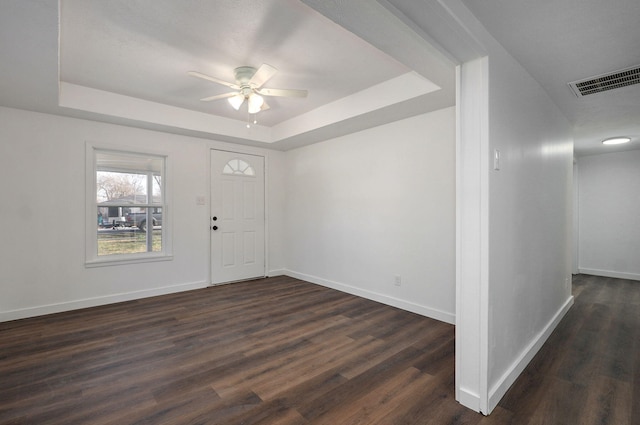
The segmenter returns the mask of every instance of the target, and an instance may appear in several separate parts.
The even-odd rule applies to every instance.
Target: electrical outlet
[[[396,274],[394,282],[395,286],[401,286],[402,280],[401,276]]]

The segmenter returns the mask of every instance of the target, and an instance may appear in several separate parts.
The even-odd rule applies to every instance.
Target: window
[[[243,160],[239,159],[232,159],[223,167],[223,174],[251,176],[255,176],[255,172],[252,166]]]
[[[87,219],[93,223],[88,223],[87,264],[97,263],[138,261],[166,257],[168,253],[166,241],[168,236],[166,210],[165,178],[166,156],[125,152],[89,147],[88,156],[92,164],[89,178],[91,190],[86,190],[90,199],[88,207],[92,212]]]

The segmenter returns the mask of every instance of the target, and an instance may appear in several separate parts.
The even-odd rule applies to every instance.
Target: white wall
[[[573,142],[570,125],[540,85],[486,31],[460,2],[453,2],[463,24],[484,47],[486,57],[464,63],[459,70],[460,130],[459,152],[457,277],[458,299],[456,362],[456,397],[465,406],[489,414],[543,344],[573,303],[570,284],[572,260],[572,170]],[[500,150],[500,170],[494,170],[494,150]]]
[[[209,196],[209,148],[233,149],[267,156],[268,274],[287,273],[453,323],[455,315],[454,260],[454,110],[446,109],[284,153],[120,126],[0,107],[0,219],[6,225],[0,245],[0,321],[203,287],[210,283],[209,254],[208,207],[195,204],[197,196]],[[86,143],[128,145],[131,149],[156,150],[168,154],[172,181],[173,261],[86,268],[84,264],[85,147]],[[402,278],[401,286],[395,286],[396,274]]]
[[[390,304],[452,323],[455,316],[454,246],[455,238],[455,110],[448,108],[287,152],[286,199],[286,219],[287,227],[286,258],[287,274]],[[394,284],[396,275],[401,276],[401,287]]]
[[[493,407],[544,342],[573,302],[570,284],[572,257],[572,190],[573,142],[570,125],[537,82],[510,56],[497,51],[489,57],[489,162],[496,148],[501,152],[500,170],[496,171],[490,166],[489,177],[489,340],[488,376],[489,406]]]
[[[0,222],[4,223],[0,246],[0,321],[207,286],[210,282],[209,253],[208,206],[196,205],[196,196],[209,197],[209,149],[215,147],[265,155],[268,169],[267,179],[269,246],[269,269],[281,270],[283,266],[282,243],[282,217],[283,199],[281,194],[283,153],[214,142],[206,140],[101,123],[5,108],[0,109]],[[157,149],[168,155],[172,193],[173,257],[171,261],[90,268],[84,268],[85,233],[84,224],[85,192],[85,141],[103,144],[129,145],[132,149]]]
[[[579,191],[579,271],[586,274],[640,280],[640,212],[640,191],[637,186],[640,181],[640,150],[582,157],[578,159]]]

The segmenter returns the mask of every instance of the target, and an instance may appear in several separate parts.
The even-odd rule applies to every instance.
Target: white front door
[[[211,213],[209,218],[211,241],[211,262],[212,284],[217,284],[242,280],[265,276],[265,268],[264,157],[217,150],[211,150]]]

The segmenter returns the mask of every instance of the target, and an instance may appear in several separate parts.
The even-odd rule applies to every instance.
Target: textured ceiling
[[[640,84],[603,93],[577,98],[568,86],[570,82],[640,64],[640,26],[637,21],[640,16],[640,0],[572,0],[568,1],[546,0],[462,0],[486,28],[529,72],[546,90],[555,103],[574,126],[576,154],[595,154],[614,150],[635,149],[640,147]],[[601,142],[603,138],[625,134],[635,139],[634,143],[624,146],[602,148]]]
[[[366,38],[331,20],[304,2],[296,0],[226,0],[204,1],[146,0],[2,0],[0,9],[0,105],[35,111],[115,123],[243,144],[288,149],[342,135],[453,105],[455,100],[454,64],[405,26],[395,24],[394,16],[376,2],[349,2],[367,13],[368,25],[375,30]],[[265,62],[279,70],[263,87],[309,90],[306,98],[266,98],[270,108],[250,118],[245,108],[235,112],[225,100],[203,102],[198,99],[230,91],[225,86],[189,76],[188,71],[198,71],[223,80],[233,80],[233,69],[239,66],[258,67]]]
[[[257,67],[266,62],[280,70],[264,87],[305,89],[310,92],[307,98],[267,98],[271,109],[258,115],[261,125],[272,126],[410,71],[409,69],[298,1],[266,0],[229,0],[182,2],[171,0],[108,1],[64,0],[62,4],[60,51],[60,79],[65,82],[235,119],[246,120],[246,111],[236,111],[225,101],[201,102],[199,98],[230,92],[228,87],[188,76],[187,71],[194,70],[234,83],[234,68],[247,65]]]
[[[566,83],[640,63],[639,1],[635,0],[508,1],[500,0],[261,0],[176,1],[172,0],[2,0],[0,6],[0,105],[124,124],[241,143],[288,149],[452,105],[455,99],[454,64],[477,56],[482,51],[461,23],[469,24],[469,12],[533,75],[574,126],[576,153],[582,155],[640,147],[640,85],[577,99]],[[244,65],[257,66],[267,62],[280,71],[264,86],[310,90],[308,98],[268,98],[271,109],[258,114],[258,125],[246,130],[247,112],[235,111],[224,100],[205,103],[198,99],[228,91],[224,86],[187,76],[187,71],[194,70],[231,81],[234,67]],[[603,149],[599,140],[613,135],[629,135],[635,140],[631,145]]]

